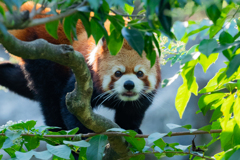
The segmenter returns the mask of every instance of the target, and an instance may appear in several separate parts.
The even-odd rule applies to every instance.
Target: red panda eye
[[[120,71],[116,71],[115,74],[116,77],[121,77],[122,76],[122,72]]]
[[[141,71],[139,71],[136,73],[137,77],[143,77],[144,73]]]

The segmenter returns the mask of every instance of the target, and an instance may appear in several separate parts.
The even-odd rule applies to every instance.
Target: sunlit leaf
[[[179,116],[181,119],[184,112],[188,102],[191,96],[191,92],[188,90],[188,86],[186,84],[182,84],[178,89],[177,95],[175,101],[175,105],[177,110],[179,114]]]

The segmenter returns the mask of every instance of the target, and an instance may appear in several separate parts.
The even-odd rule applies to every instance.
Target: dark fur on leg
[[[65,125],[62,117],[61,112],[60,106],[62,93],[72,72],[66,67],[50,61],[46,60],[24,60],[25,64],[22,68],[24,72],[26,80],[27,79],[28,80],[30,89],[35,93],[35,99],[39,101],[41,106],[42,111],[45,119],[45,123],[49,126],[55,126],[60,127],[65,130],[67,129],[66,125]]]
[[[1,85],[18,94],[29,99],[34,100],[34,95],[32,91],[27,87],[28,85],[28,83],[24,76],[24,74],[22,70],[21,69],[20,65],[16,64],[13,64],[9,62],[2,62],[4,63],[0,63],[0,85]]]

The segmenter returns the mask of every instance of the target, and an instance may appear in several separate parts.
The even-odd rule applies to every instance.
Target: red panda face
[[[145,53],[142,54],[142,57],[139,56],[137,52],[128,45],[125,40],[123,47],[119,53],[115,56],[110,55],[109,51],[103,48],[99,50],[100,49],[96,49],[91,53],[89,61],[98,78],[92,78],[99,81],[98,84],[102,91],[120,99],[122,101],[137,101],[141,96],[145,96],[151,99],[151,97],[148,97],[148,94],[156,90],[160,82],[160,67],[157,59],[155,66],[154,65],[151,69],[150,62],[146,57]]]

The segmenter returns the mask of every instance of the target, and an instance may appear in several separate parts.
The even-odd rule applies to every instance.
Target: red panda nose
[[[127,90],[132,90],[134,87],[135,86],[133,81],[129,80],[124,83],[124,88]]]

